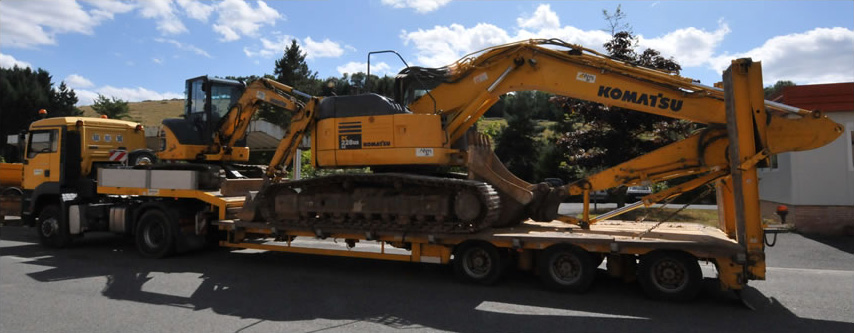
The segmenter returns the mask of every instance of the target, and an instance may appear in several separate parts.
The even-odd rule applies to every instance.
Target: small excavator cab
[[[245,85],[238,81],[201,76],[186,81],[186,91],[185,118],[191,122],[206,143],[211,140],[213,134],[219,126],[220,120],[224,118],[227,113],[237,102],[245,90]]]
[[[211,153],[208,148],[214,143],[214,137],[219,129],[221,121],[236,104],[246,89],[245,84],[238,81],[201,76],[186,80],[186,95],[184,117],[163,120],[163,131],[161,132],[162,150],[159,154],[159,159],[172,160],[194,160],[205,159],[202,155]],[[239,145],[245,145],[245,142],[238,142]]]

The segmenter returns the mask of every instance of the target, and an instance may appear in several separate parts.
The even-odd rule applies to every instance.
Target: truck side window
[[[51,153],[57,151],[57,130],[44,130],[42,131],[32,131],[28,142],[27,153],[27,158],[32,158],[41,153]]]

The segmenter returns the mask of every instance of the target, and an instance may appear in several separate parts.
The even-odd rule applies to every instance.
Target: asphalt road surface
[[[39,246],[33,229],[17,226],[0,226],[0,332],[385,332],[389,331],[526,332],[608,331],[613,332],[854,332],[854,238],[811,239],[795,234],[781,234],[776,247],[768,248],[768,281],[753,281],[744,296],[757,310],[747,309],[733,293],[719,291],[714,281],[708,278],[698,301],[685,304],[646,300],[636,284],[610,279],[602,271],[591,291],[581,295],[557,293],[543,289],[533,275],[516,271],[491,287],[457,283],[450,268],[443,266],[240,250],[231,252],[223,249],[190,253],[163,260],[142,259],[129,241],[114,236],[88,237],[66,250],[51,250]],[[712,267],[705,265],[704,274],[713,275]]]

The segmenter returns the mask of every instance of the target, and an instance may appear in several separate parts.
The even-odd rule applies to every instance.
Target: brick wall
[[[788,205],[789,211],[786,220],[786,225],[792,225],[796,228],[798,232],[810,234],[833,235],[849,235],[854,236],[854,206],[826,206],[804,205]],[[760,203],[761,212],[763,219],[768,220],[781,221],[775,212],[777,207],[780,203],[762,200]]]

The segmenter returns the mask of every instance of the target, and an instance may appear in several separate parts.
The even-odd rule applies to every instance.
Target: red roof
[[[837,112],[854,111],[854,82],[844,83],[822,84],[792,86],[784,87],[780,98],[774,98],[778,102],[808,110],[819,110],[823,112]]]

